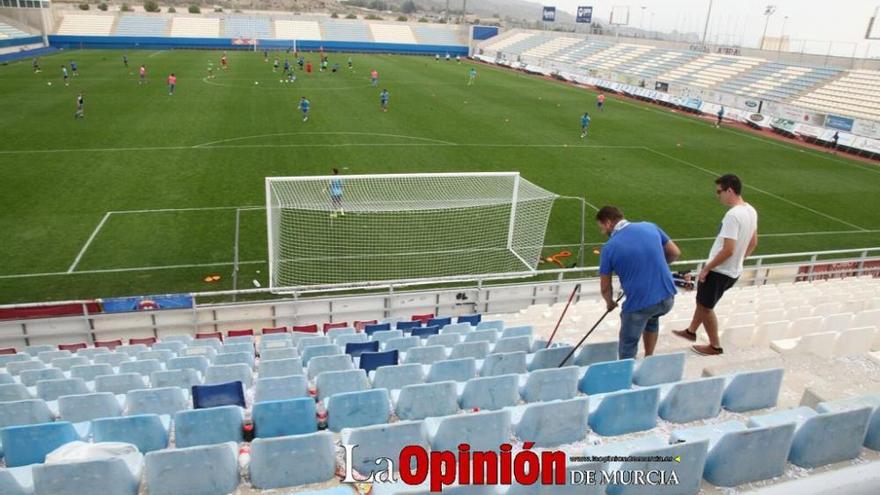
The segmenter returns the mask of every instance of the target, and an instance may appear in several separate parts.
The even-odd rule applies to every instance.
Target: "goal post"
[[[537,270],[553,204],[558,196],[528,181],[515,172],[493,173],[453,173],[266,177],[266,196],[269,275],[271,289],[277,291],[314,286],[330,287],[361,286],[386,282],[410,282],[498,274],[530,274]]]

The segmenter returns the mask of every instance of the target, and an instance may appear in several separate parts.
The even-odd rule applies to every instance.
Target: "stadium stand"
[[[720,85],[717,89],[753,98],[760,98],[778,101],[786,101],[810,89],[818,86],[834,78],[842,72],[840,70],[828,68],[813,68],[774,63],[767,63],[744,73],[739,76]]]
[[[324,39],[338,41],[361,42],[370,42],[374,41],[371,35],[369,27],[366,23],[358,21],[348,21],[330,20],[322,23],[322,28],[324,35]]]
[[[215,38],[219,36],[220,30],[220,19],[214,18],[186,17],[178,17],[173,17],[170,36],[175,37]]]
[[[707,88],[712,87],[760,64],[762,60],[752,58],[727,56],[723,55],[708,54],[673,69],[657,77],[662,81],[677,82]]]
[[[422,44],[433,45],[463,45],[467,44],[467,40],[463,37],[461,32],[452,29],[440,27],[418,26],[412,26],[411,28],[418,42]]]
[[[113,34],[117,36],[166,36],[169,23],[169,19],[165,17],[152,17],[136,15],[121,15],[116,25],[116,28]]]
[[[410,26],[403,24],[392,24],[370,23],[369,26],[374,41],[384,43],[397,43],[416,44],[417,40]]]
[[[32,36],[32,35],[15,27],[3,22],[0,22],[0,39],[19,38]]]
[[[225,18],[225,36],[232,38],[267,39],[273,38],[272,33],[272,25],[269,18],[233,16]]]
[[[524,51],[521,55],[531,57],[553,59],[555,54],[564,50],[581,41],[581,39],[561,36],[552,38],[546,42]]]
[[[57,34],[66,35],[89,35],[110,36],[115,19],[115,16],[103,15],[69,15],[63,17],[57,30]]]
[[[853,70],[797,98],[791,103],[810,109],[833,113],[841,113],[880,121],[880,105],[878,105],[880,90],[880,71]]]

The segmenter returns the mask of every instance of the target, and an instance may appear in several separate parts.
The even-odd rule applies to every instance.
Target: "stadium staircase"
[[[719,308],[725,355],[705,358],[685,352],[690,343],[672,336],[667,329],[685,326],[694,307],[693,293],[681,293],[671,314],[664,318],[658,353],[648,358],[617,360],[617,318],[613,317],[562,367],[558,367],[586,327],[604,311],[598,300],[583,300],[574,304],[557,343],[544,340],[561,308],[542,304],[500,317],[415,315],[409,320],[339,322],[162,337],[39,345],[0,350],[0,440],[6,468],[0,468],[0,493],[12,495],[71,493],[165,493],[252,493],[286,487],[336,494],[337,442],[360,445],[353,457],[357,471],[370,471],[376,457],[396,457],[405,444],[455,452],[461,442],[470,443],[473,451],[495,449],[505,442],[522,449],[522,441],[579,456],[633,455],[675,457],[679,485],[663,487],[663,493],[720,493],[727,489],[786,489],[789,480],[806,476],[825,490],[843,483],[878,482],[878,473],[850,481],[820,476],[839,470],[880,463],[880,389],[874,379],[878,369],[865,355],[880,350],[880,282],[867,278],[732,288]],[[128,462],[115,456],[69,463],[45,462],[53,450],[77,441],[131,443],[141,453]],[[568,464],[568,469],[644,470],[669,468],[659,461],[586,462]],[[428,493],[428,488],[375,484],[373,493]],[[488,487],[486,493],[537,493],[537,486]],[[552,487],[553,493],[605,493],[605,487]],[[478,487],[449,487],[446,493],[484,493]],[[821,345],[799,344],[811,335],[824,335]],[[634,487],[611,485],[607,493],[629,493]]]

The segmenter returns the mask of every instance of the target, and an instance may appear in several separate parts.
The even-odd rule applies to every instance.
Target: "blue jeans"
[[[643,332],[651,332],[655,333],[659,331],[659,317],[665,315],[672,309],[674,302],[674,296],[670,296],[654,305],[632,312],[621,314],[621,326],[619,336],[619,359],[626,359],[633,358],[637,355],[639,342]]]

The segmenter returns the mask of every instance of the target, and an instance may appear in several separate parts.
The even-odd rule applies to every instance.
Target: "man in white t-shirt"
[[[723,353],[718,334],[718,323],[714,308],[726,290],[733,286],[742,273],[744,258],[750,256],[757,245],[757,212],[750,204],[744,201],[741,195],[742,183],[736,175],[726,174],[715,180],[716,192],[721,203],[730,207],[722,220],[720,230],[710,251],[709,260],[699,274],[695,310],[692,320],[688,328],[672,332],[678,336],[696,342],[696,331],[701,324],[705,327],[709,341],[708,345],[692,345],[693,352],[703,355],[717,355]]]

